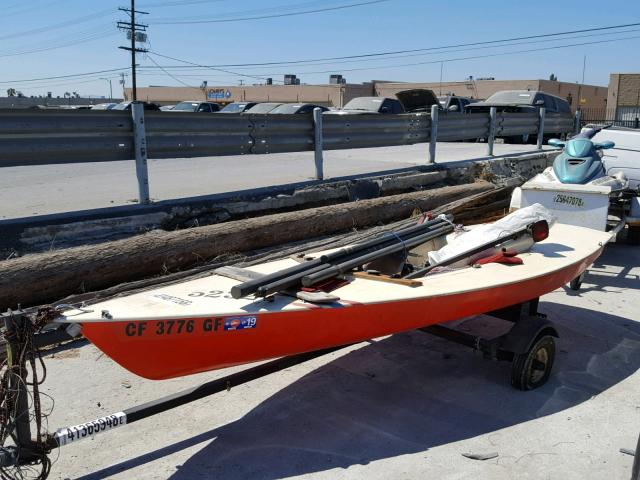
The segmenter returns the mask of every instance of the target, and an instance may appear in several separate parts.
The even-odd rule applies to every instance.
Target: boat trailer
[[[53,434],[43,430],[42,417],[38,387],[46,375],[41,349],[77,338],[63,325],[54,330],[42,331],[42,318],[19,309],[0,315],[5,327],[6,357],[3,362],[0,382],[0,479],[23,478],[22,467],[40,469],[37,479],[47,479],[51,465],[48,456],[53,450],[143,419],[232,388],[353,345],[348,344],[276,359],[241,371],[137,406],[83,423],[58,429]],[[484,314],[514,323],[508,332],[495,338],[489,339],[469,334],[445,325],[433,325],[419,330],[480,351],[485,359],[512,362],[511,383],[516,389],[529,390],[541,387],[549,378],[555,355],[555,343],[558,333],[546,316],[538,312],[539,298]],[[38,379],[38,367],[44,372],[43,379]],[[32,435],[32,424],[35,424],[35,440]]]

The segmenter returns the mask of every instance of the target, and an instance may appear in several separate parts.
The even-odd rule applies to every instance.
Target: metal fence
[[[134,104],[132,111],[50,110],[0,110],[0,167],[125,160],[136,159],[141,203],[148,202],[148,185],[146,173],[146,158],[168,158],[315,151],[316,178],[322,179],[322,154],[324,150],[401,145],[430,142],[428,163],[435,161],[436,141],[456,141],[482,138],[487,139],[487,155],[492,155],[494,137],[526,138],[531,136],[537,137],[539,149],[544,136],[567,134],[574,130],[574,119],[567,114],[545,114],[544,108],[537,113],[516,113],[496,112],[472,114],[450,114],[439,112],[435,106],[430,113],[391,115],[321,115],[319,110],[312,115],[204,114],[168,112],[143,112],[141,104]]]
[[[582,108],[579,115],[581,127],[590,123],[605,124],[611,124],[617,126],[631,128],[640,128],[640,105],[636,106],[620,106],[613,108],[600,107],[594,108]]]

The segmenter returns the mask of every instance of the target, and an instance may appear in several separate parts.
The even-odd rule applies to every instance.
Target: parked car
[[[262,114],[269,113],[283,103],[263,102],[265,103],[259,103],[241,113],[252,114]]]
[[[457,112],[464,113],[467,105],[474,102],[474,100],[470,98],[466,97],[451,95],[446,96],[439,96],[438,98],[440,106],[443,111],[452,112]]]
[[[489,112],[491,107],[496,107],[498,112],[536,112],[543,106],[547,113],[557,113],[564,114],[571,117],[571,109],[569,103],[565,100],[559,97],[540,91],[516,90],[506,90],[497,92],[492,95],[484,101],[472,103],[466,106],[466,111],[472,113],[484,113]],[[537,136],[528,134],[503,137],[506,143],[526,143],[535,141]],[[545,137],[555,135],[559,135],[566,132],[561,132],[545,131]]]
[[[353,99],[345,105],[344,109],[326,112],[328,114],[390,114],[430,112],[432,105],[440,105],[438,99],[432,90],[426,89],[411,89],[398,92],[396,94],[397,99],[385,97],[358,97]]]
[[[428,89],[412,89],[401,91],[396,93],[396,96],[402,105],[405,112],[410,113],[419,113],[423,112],[430,113],[432,105],[438,105],[440,108],[440,104],[438,99],[433,91]]]
[[[173,109],[167,111],[174,112],[185,112],[208,113],[219,112],[221,108],[219,104],[212,102],[188,101],[182,101],[175,105]]]
[[[405,109],[400,101],[396,99],[384,97],[356,97],[345,104],[343,108],[339,110],[329,110],[323,113],[326,115],[331,114],[335,115],[356,114],[395,114],[404,113]]]
[[[165,106],[161,106],[160,109],[162,111],[169,111],[174,109],[175,107],[175,105],[163,105]]]
[[[476,102],[469,104],[466,109],[473,112],[488,112],[491,107],[496,106],[498,111],[515,112],[534,112],[541,107],[545,107],[546,111],[552,113],[571,113],[571,109],[567,101],[559,97],[540,91],[516,90],[506,90],[497,92],[492,95],[484,101]]]
[[[160,111],[160,106],[154,103],[146,102],[138,102],[144,104],[144,111]],[[111,110],[124,110],[131,111],[131,102],[121,102],[113,107]]]
[[[91,107],[92,110],[110,110],[114,108],[117,104],[118,103],[99,103],[101,104],[96,104],[92,106]]]
[[[274,114],[308,114],[313,113],[315,108],[320,108],[324,112],[329,110],[328,107],[318,105],[314,104],[304,104],[296,103],[294,104],[283,104],[270,111],[269,113]]]
[[[233,102],[226,105],[225,107],[221,109],[219,113],[242,113],[251,108],[257,104],[257,102]]]

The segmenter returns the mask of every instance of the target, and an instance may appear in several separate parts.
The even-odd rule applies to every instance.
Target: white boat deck
[[[369,304],[392,302],[462,293],[515,283],[552,273],[579,262],[591,255],[609,240],[610,234],[578,227],[556,224],[551,228],[549,238],[533,246],[531,250],[520,255],[525,264],[516,266],[489,264],[477,269],[467,268],[430,275],[422,279],[423,286],[413,287],[359,278],[331,293],[346,301]],[[251,298],[233,299],[229,293],[231,287],[242,282],[217,275],[171,285],[125,297],[120,297],[90,306],[88,312],[70,311],[60,320],[80,323],[114,321],[140,321],[155,319],[195,318],[213,316],[240,315],[283,311],[305,310],[301,303],[288,296],[278,295],[271,301]],[[298,264],[294,259],[286,259],[251,267],[252,270],[262,273],[270,273]],[[106,309],[111,317],[106,321],[102,314]]]

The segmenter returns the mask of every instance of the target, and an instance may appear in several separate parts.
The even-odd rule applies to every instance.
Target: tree
[[[556,75],[553,73],[552,73],[549,78],[550,81],[556,81],[558,80]]]
[[[8,88],[10,89],[7,89],[7,96],[10,97],[16,96],[17,92],[16,93],[16,89],[12,88]]]

